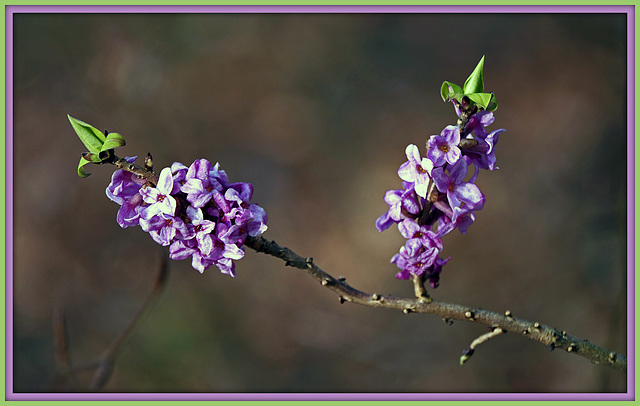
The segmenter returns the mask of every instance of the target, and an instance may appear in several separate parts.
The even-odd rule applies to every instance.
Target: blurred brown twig
[[[95,369],[90,389],[94,391],[100,390],[109,380],[117,357],[120,353],[124,343],[141,320],[146,311],[151,308],[165,286],[168,275],[168,258],[164,253],[158,266],[158,272],[152,288],[150,292],[123,330],[111,343],[98,359],[77,366],[73,366],[69,352],[69,336],[66,324],[66,318],[61,305],[54,310],[53,321],[55,354],[58,370],[51,386],[55,390],[59,390],[67,382],[75,379],[78,373]]]

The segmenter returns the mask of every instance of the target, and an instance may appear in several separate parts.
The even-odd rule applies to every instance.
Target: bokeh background
[[[429,291],[436,299],[499,311],[547,324],[626,355],[626,15],[620,14],[16,14],[13,19],[14,125],[14,289],[14,391],[50,391],[56,368],[51,310],[60,305],[67,318],[72,362],[77,366],[95,359],[122,330],[150,290],[164,249],[138,228],[121,229],[114,220],[118,207],[103,194],[114,168],[91,166],[92,177],[80,180],[75,171],[83,147],[66,119],[68,114],[126,137],[128,144],[117,153],[121,156],[153,154],[156,168],[206,158],[221,165],[233,181],[249,181],[255,185],[254,201],[268,210],[270,227],[265,236],[313,260],[334,276],[343,275],[352,286],[368,292],[412,296],[412,283],[395,279],[396,267],[388,262],[404,241],[395,228],[379,234],[373,223],[388,208],[382,199],[386,190],[401,187],[396,172],[408,143],[420,145],[456,119],[452,106],[439,98],[443,80],[461,84],[485,54],[485,88],[496,93],[500,105],[492,129],[507,128],[498,145],[498,171],[481,173],[477,183],[488,200],[467,235],[446,235],[444,255],[453,257],[443,272],[440,288]],[[286,268],[280,260],[247,250],[234,279],[211,268],[201,275],[187,261],[171,262],[168,285],[157,303],[128,340],[105,391],[134,392],[626,392],[626,375],[508,333],[483,345],[465,366],[458,366],[459,354],[486,328],[461,321],[448,326],[439,318],[338,303],[338,298],[298,269]],[[92,374],[82,374],[58,390],[85,391]]]

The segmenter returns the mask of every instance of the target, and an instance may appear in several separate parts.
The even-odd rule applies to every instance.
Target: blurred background
[[[51,311],[58,305],[66,309],[72,361],[76,366],[95,359],[123,329],[151,288],[164,249],[139,228],[121,229],[115,221],[118,206],[104,195],[114,168],[90,166],[91,177],[81,180],[75,172],[83,146],[69,124],[66,114],[125,136],[128,144],[116,152],[121,156],[153,154],[156,169],[201,158],[220,163],[232,180],[254,183],[254,201],[266,209],[270,219],[265,237],[313,259],[320,267],[365,292],[413,296],[412,283],[394,279],[397,268],[388,262],[405,241],[394,227],[380,234],[374,227],[375,219],[389,208],[382,199],[386,190],[402,187],[396,171],[405,160],[404,147],[413,142],[423,150],[426,139],[457,120],[453,109],[438,93],[444,79],[461,85],[485,54],[485,88],[497,95],[496,121],[489,129],[506,128],[497,147],[498,171],[480,173],[477,183],[486,196],[486,204],[466,236],[456,231],[444,238],[444,255],[453,257],[443,271],[440,288],[429,290],[435,299],[502,312],[546,324],[626,355],[626,15],[615,14],[16,14],[13,21],[14,123],[14,391],[49,391],[56,369]],[[281,261],[250,250],[237,264],[235,280],[212,267],[201,275],[186,261],[171,261],[167,286],[157,304],[128,339],[105,391],[132,392],[626,392],[626,375],[510,333],[484,344],[463,368],[458,363],[460,353],[487,328],[459,321],[448,327],[440,318],[339,303],[336,295]],[[90,373],[60,390],[86,391]]]

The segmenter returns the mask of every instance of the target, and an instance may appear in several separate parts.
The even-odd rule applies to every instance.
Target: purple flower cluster
[[[398,168],[398,175],[403,181],[401,190],[388,190],[384,198],[390,209],[376,220],[376,228],[382,232],[396,222],[400,233],[408,240],[390,260],[401,270],[395,276],[399,279],[409,279],[413,276],[422,276],[434,288],[438,286],[442,268],[451,258],[441,259],[440,254],[443,248],[442,237],[457,228],[464,235],[475,218],[474,213],[484,207],[485,197],[475,183],[480,169],[496,170],[495,146],[498,141],[498,136],[504,129],[487,132],[486,127],[494,122],[493,112],[474,110],[474,114],[466,114],[462,133],[459,126],[448,126],[438,135],[432,135],[427,142],[426,156],[421,156],[418,147],[412,144],[406,147],[407,161]],[[458,117],[464,114],[458,102],[453,100]],[[475,170],[467,180],[467,175],[472,164]]]
[[[177,162],[161,171],[157,186],[145,185],[145,180],[127,171],[116,170],[106,191],[108,198],[121,205],[116,218],[119,225],[124,228],[139,225],[160,245],[169,246],[170,258],[176,260],[191,258],[193,267],[201,272],[214,264],[223,273],[235,276],[235,265],[233,261],[244,257],[243,245],[247,237],[260,235],[266,230],[267,215],[263,208],[250,202],[254,187],[249,183],[230,183],[226,173],[205,159],[198,159],[189,167]],[[137,157],[126,157],[127,162],[133,163]]]

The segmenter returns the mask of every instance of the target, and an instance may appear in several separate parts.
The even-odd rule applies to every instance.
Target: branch
[[[509,310],[502,314],[482,309],[447,303],[431,299],[427,300],[421,295],[420,288],[416,286],[416,298],[405,298],[366,293],[349,286],[343,277],[337,279],[315,265],[312,258],[305,258],[285,247],[281,247],[274,241],[268,241],[262,237],[248,237],[245,242],[246,246],[256,251],[282,259],[286,266],[292,266],[305,271],[324,286],[338,294],[341,303],[350,302],[372,307],[400,310],[404,313],[421,313],[439,315],[446,321],[457,320],[477,323],[488,326],[494,331],[500,329],[501,333],[511,332],[522,335],[549,347],[551,350],[560,349],[589,359],[592,363],[606,365],[618,370],[627,371],[627,360],[625,356],[596,345],[586,340],[578,338],[543,324],[514,317]]]
[[[422,313],[440,315],[448,324],[453,320],[473,322],[489,326],[494,332],[499,328],[503,333],[510,332],[516,333],[547,346],[552,350],[558,348],[589,359],[592,363],[607,365],[617,370],[626,371],[628,361],[625,356],[596,345],[588,341],[568,334],[546,325],[514,317],[509,310],[502,314],[482,309],[447,303],[434,300],[428,296],[420,278],[414,280],[414,289],[416,298],[404,298],[365,293],[348,285],[343,277],[335,278],[315,265],[312,258],[304,258],[287,248],[279,246],[275,241],[268,242],[264,237],[248,237],[244,245],[255,250],[284,260],[286,266],[292,266],[305,271],[324,286],[338,294],[341,303],[347,301],[367,306],[400,310],[404,313]],[[133,173],[153,184],[157,184],[157,177],[149,164],[142,167],[129,163],[113,154],[112,160],[104,163],[114,164],[119,168]],[[464,125],[468,117],[464,115],[458,125]]]

